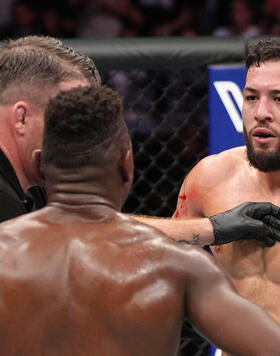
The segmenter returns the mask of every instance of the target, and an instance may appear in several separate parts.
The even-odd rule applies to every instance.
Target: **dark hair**
[[[278,37],[274,37],[272,38],[268,38],[260,40],[257,42],[252,43],[249,47],[248,54],[246,61],[246,69],[248,72],[248,69],[252,66],[258,66],[262,63],[273,60],[280,60],[280,38]]]
[[[9,40],[3,46],[0,52],[0,99],[5,100],[11,100],[8,95],[3,99],[5,89],[12,85],[16,88],[21,85],[29,84],[36,90],[43,87],[53,87],[62,81],[74,79],[87,79],[91,84],[100,85],[100,77],[92,60],[69,47],[65,46],[62,42],[52,37],[36,36],[28,36],[14,40]]]
[[[80,87],[61,92],[54,98],[49,101],[45,113],[45,126],[43,138],[43,149],[42,160],[43,164],[51,164],[59,168],[71,168],[75,169],[92,163],[104,159],[104,155],[109,155],[110,150],[116,150],[123,143],[129,146],[130,140],[127,127],[123,117],[123,106],[122,99],[118,93],[105,86],[92,86],[88,87]]]

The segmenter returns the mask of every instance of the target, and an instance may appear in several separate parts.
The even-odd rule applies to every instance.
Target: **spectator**
[[[12,13],[13,22],[4,26],[0,30],[0,39],[2,40],[8,38],[16,38],[33,34],[39,32],[40,28],[38,22],[38,12],[33,5],[31,1],[21,0],[17,0],[14,5]]]
[[[91,6],[86,8],[84,14],[81,16],[79,29],[77,32],[78,37],[85,37],[89,38],[94,37],[128,37],[137,36],[140,27],[144,21],[144,17],[139,9],[133,4],[131,0],[120,0],[116,3],[109,0],[96,0]]]
[[[212,33],[216,36],[228,36],[232,35],[241,36],[248,38],[260,35],[260,31],[259,27],[255,23],[254,15],[255,15],[253,10],[250,6],[249,0],[231,0],[228,5],[227,13],[226,17],[227,19],[227,23],[225,26],[219,27]]]
[[[75,37],[75,23],[73,14],[67,6],[62,4],[58,7],[48,3],[41,11],[40,21],[42,26],[40,33],[44,35],[55,37],[70,38]]]
[[[9,22],[11,15],[11,10],[13,6],[14,0],[1,0],[0,3],[0,25],[1,27],[5,25]]]
[[[173,16],[163,24],[153,29],[151,35],[162,36],[167,35],[172,36],[193,36],[197,34],[194,22],[194,16],[193,11],[191,7],[187,5],[183,5],[173,9]]]
[[[263,15],[260,22],[263,34],[275,35],[279,35],[280,33],[280,1],[278,0],[267,0],[263,5],[263,12],[262,10]]]

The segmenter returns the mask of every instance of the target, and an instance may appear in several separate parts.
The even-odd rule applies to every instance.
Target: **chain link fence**
[[[182,181],[191,168],[203,157],[207,154],[208,114],[208,86],[207,65],[221,63],[241,62],[244,58],[246,45],[243,39],[238,38],[225,40],[204,38],[194,39],[136,39],[130,40],[124,39],[70,43],[69,44],[92,57],[101,73],[103,83],[118,91],[124,97],[125,109],[125,118],[131,134],[134,152],[135,172],[134,184],[123,211],[129,213],[166,217],[171,216],[176,208],[177,198]],[[187,322],[182,327],[182,334],[179,356],[208,356],[208,343],[199,336]]]
[[[146,71],[138,70],[126,72],[122,71],[110,72],[102,78],[109,86],[119,91],[125,99],[125,118],[131,133],[134,151],[135,175],[132,191],[124,207],[124,211],[132,213],[161,216],[171,216],[174,211],[180,185],[185,175],[194,163],[206,153],[207,149],[207,74],[205,68],[196,68],[191,71],[187,70]]]

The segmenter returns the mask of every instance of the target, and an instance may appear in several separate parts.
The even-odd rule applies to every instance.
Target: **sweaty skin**
[[[180,195],[185,194],[187,198],[182,205],[179,199],[176,212],[179,217],[201,217],[214,215],[227,210],[245,201],[270,201],[279,206],[280,202],[279,196],[280,186],[277,194],[260,185],[258,177],[259,171],[250,166],[246,158],[245,147],[228,150],[215,156],[208,157],[200,162],[188,176],[181,190]],[[280,290],[280,277],[278,272],[280,267],[279,255],[280,251],[280,245],[277,241],[272,248],[266,248],[259,242],[255,240],[243,240],[219,246],[212,246],[211,249],[219,262],[228,275],[240,294],[262,307],[268,312],[280,323],[280,310],[279,306]],[[188,198],[195,194],[195,200]]]
[[[215,344],[238,355],[277,355],[280,348],[280,328],[264,311],[236,294],[209,254],[196,247],[178,243],[153,229],[124,216],[108,206],[100,204],[77,204],[77,194],[75,194],[75,205],[53,202],[43,209],[0,224],[0,323],[1,355],[35,356],[39,355],[64,356],[94,355],[99,356],[169,356],[177,354],[181,325],[184,318],[189,318],[194,325]],[[262,340],[257,346],[255,340]]]
[[[45,179],[48,203],[45,208],[0,224],[0,354],[7,356],[163,356],[177,356],[181,327],[184,319],[188,319],[210,341],[230,353],[242,356],[279,356],[280,344],[280,326],[261,308],[238,295],[211,255],[197,247],[175,241],[158,230],[138,222],[120,212],[130,190],[133,179],[133,157],[129,135],[121,114],[122,104],[118,95],[109,88],[101,86],[78,88],[59,94],[58,98],[50,101],[46,114],[46,121],[43,145],[43,160],[40,166],[40,153],[37,149],[33,155],[38,176]],[[61,134],[65,132],[68,122],[70,133],[75,132],[76,137],[65,135],[66,145],[61,142]],[[100,132],[101,143],[95,138],[98,126],[102,124]],[[76,102],[84,119],[76,116]],[[95,128],[90,135],[84,135],[89,126]],[[120,125],[114,137],[112,129]],[[56,149],[60,143],[64,149]],[[108,132],[108,124],[113,125]],[[93,145],[95,150],[88,149]]]

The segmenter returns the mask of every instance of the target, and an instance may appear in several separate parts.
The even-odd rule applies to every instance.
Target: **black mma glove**
[[[247,202],[249,203],[244,203],[232,209],[222,213],[209,217],[213,227],[214,233],[214,242],[210,245],[219,245],[224,244],[242,239],[254,239],[260,241],[268,247],[274,246],[275,241],[280,241],[280,208],[270,203],[261,203]]]

